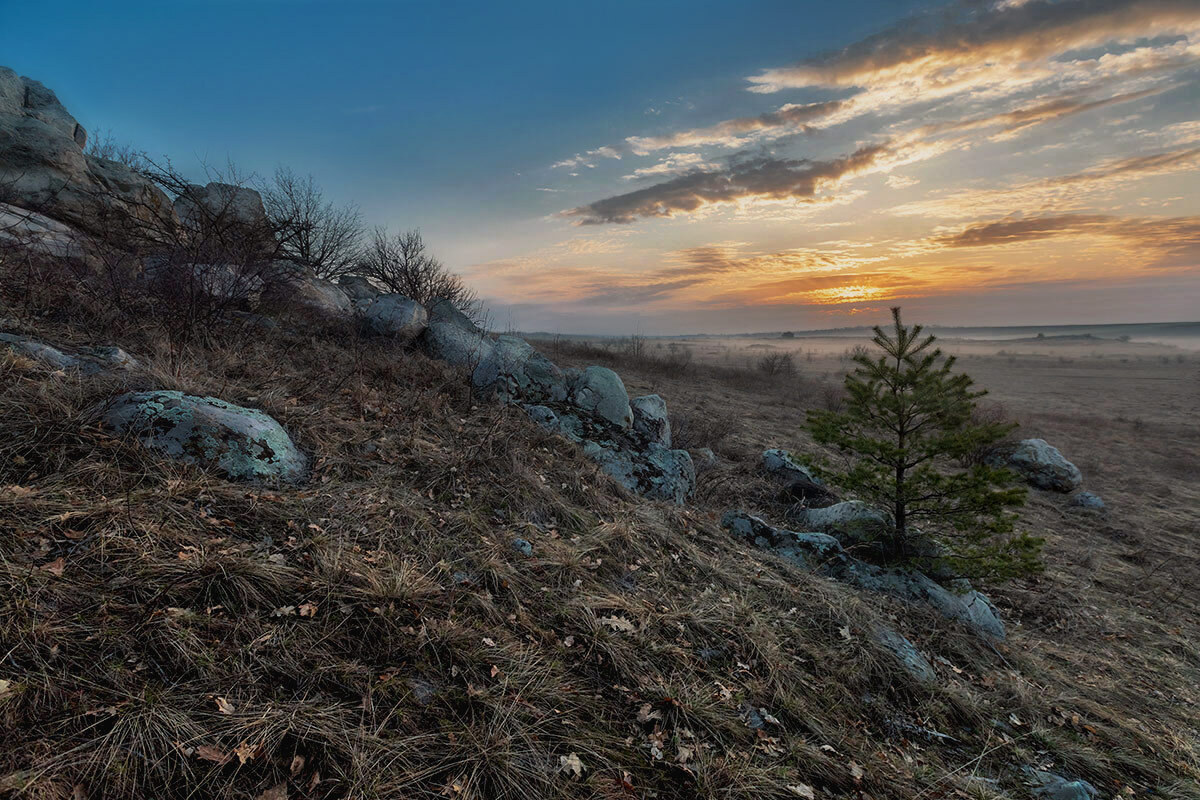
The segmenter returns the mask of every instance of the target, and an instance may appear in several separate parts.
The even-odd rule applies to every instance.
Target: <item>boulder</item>
[[[652,442],[668,448],[671,446],[671,428],[666,404],[662,397],[656,394],[652,394],[635,398],[629,402],[633,416],[633,430],[639,434],[648,442]]]
[[[580,410],[604,420],[621,429],[629,429],[633,422],[633,414],[625,387],[619,375],[611,369],[597,366],[590,366],[581,371],[572,371],[568,374],[569,390],[568,401]]]
[[[231,479],[247,481],[298,481],[306,474],[307,460],[278,422],[260,410],[241,407],[212,397],[189,396],[177,391],[163,391],[125,393],[98,410],[101,423],[115,432],[131,436],[147,447],[184,462],[215,468]]]
[[[86,146],[87,133],[68,112],[53,92],[38,81],[25,77],[20,77],[10,68],[0,66],[0,113],[27,115],[36,119],[70,139],[81,149]]]
[[[919,572],[908,570],[887,569],[855,560],[836,574],[837,578],[865,589],[889,594],[904,600],[929,604],[945,617],[961,622],[983,638],[1004,640],[1006,636],[1005,627],[994,606],[986,596],[965,586],[961,593],[946,588]]]
[[[690,451],[691,454],[698,470],[706,470],[715,467],[719,462],[719,458],[711,448],[704,447],[695,449]]]
[[[353,275],[343,275],[338,278],[338,287],[354,302],[362,300],[369,301],[380,295],[380,291],[365,277]]]
[[[425,330],[428,316],[425,308],[415,301],[398,294],[383,294],[373,299],[361,309],[361,317],[365,328],[373,334],[393,337],[403,341],[410,341],[421,335]]]
[[[824,485],[808,468],[793,458],[791,454],[785,450],[776,448],[765,450],[762,455],[762,464],[765,471],[774,477],[790,482],[801,480],[820,486]]]
[[[1072,507],[1084,510],[1103,511],[1106,507],[1104,501],[1099,495],[1089,491],[1082,491],[1073,495],[1068,503]]]
[[[872,542],[890,533],[892,526],[890,519],[882,512],[860,501],[845,501],[821,508],[798,509],[793,516],[807,528],[835,535],[844,543],[853,544]]]
[[[223,224],[231,223],[249,227],[266,227],[267,217],[261,195],[255,190],[247,187],[218,182],[210,182],[205,185],[191,184],[174,200],[174,208],[181,222],[194,229],[199,229],[212,222],[219,221]]]
[[[1030,484],[1038,488],[1067,493],[1079,488],[1082,482],[1082,476],[1078,468],[1064,457],[1060,451],[1041,439],[1026,439],[1015,444],[997,449],[988,460],[992,465],[1009,467]]]
[[[430,322],[442,322],[452,324],[466,331],[473,333],[481,333],[481,329],[457,307],[450,301],[444,298],[439,298],[432,301],[428,307]]]
[[[779,491],[776,499],[781,502],[793,505],[799,505],[805,508],[826,508],[840,502],[840,497],[824,486],[806,478],[797,478]]]
[[[68,225],[41,214],[12,205],[0,202],[0,244],[7,242],[21,245],[31,251],[55,257],[84,259],[87,255],[84,245],[86,237],[83,233]]]
[[[931,684],[936,682],[936,673],[932,665],[910,640],[894,630],[881,625],[876,625],[871,628],[871,636],[877,643],[894,656],[901,667],[920,683]]]
[[[584,443],[584,454],[599,464],[602,470],[627,490],[650,498],[672,502],[681,506],[695,489],[695,469],[687,450],[669,450],[659,445],[651,445],[643,452],[627,448],[611,441],[599,442],[587,439]]]
[[[500,336],[472,372],[472,383],[478,395],[505,403],[528,402],[534,403],[561,402],[566,399],[567,389],[563,373],[551,362],[521,338],[510,336]]]
[[[473,368],[489,356],[494,346],[492,341],[480,332],[470,332],[459,326],[448,322],[430,322],[421,338],[422,347],[430,357],[445,361],[456,366]]]
[[[845,556],[841,544],[836,538],[827,534],[814,532],[797,532],[773,527],[762,520],[743,511],[730,510],[724,514],[721,522],[722,526],[738,537],[759,548],[770,550],[801,567],[810,568],[823,565],[831,561],[845,561]]]
[[[1051,772],[1025,768],[1026,775],[1030,782],[1033,795],[1040,800],[1094,800],[1098,795],[1096,788],[1086,781],[1080,780],[1070,780]]]
[[[86,348],[76,353],[68,354],[57,348],[31,338],[17,335],[0,333],[0,346],[6,346],[11,352],[39,362],[53,369],[68,370],[76,370],[87,376],[111,370],[125,370],[134,369],[140,366],[134,358],[120,348],[113,346],[105,346]]]
[[[327,280],[313,277],[306,277],[294,283],[292,287],[291,304],[298,308],[323,316],[335,319],[349,317],[353,311],[350,297],[338,286]]]

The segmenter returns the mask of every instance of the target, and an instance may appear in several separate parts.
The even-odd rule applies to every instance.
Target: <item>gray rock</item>
[[[16,335],[0,333],[0,345],[6,345],[10,351],[17,355],[37,361],[54,369],[71,369],[79,365],[78,359],[42,342],[26,337]]]
[[[267,218],[261,195],[251,188],[218,182],[211,182],[205,185],[191,184],[174,202],[174,207],[181,222],[194,229],[199,229],[216,220],[224,224],[234,223],[250,227],[266,227]]]
[[[311,277],[306,277],[296,282],[291,288],[292,292],[291,302],[297,307],[322,316],[337,319],[350,317],[352,310],[351,298],[338,286],[327,280]]]
[[[762,464],[765,471],[775,477],[790,482],[802,479],[819,486],[823,483],[805,466],[793,458],[788,451],[776,448],[765,450],[762,455]]]
[[[278,422],[260,410],[240,407],[215,398],[185,395],[177,391],[150,391],[126,393],[97,410],[102,424],[118,433],[130,435],[149,448],[181,461],[215,468],[233,480],[256,481],[298,481],[306,474],[307,460]]]
[[[88,238],[79,230],[44,215],[15,206],[0,202],[0,243],[8,242],[19,245],[33,252],[61,258],[72,258],[83,259],[87,257],[86,243]]]
[[[1006,636],[1005,627],[994,606],[986,596],[972,589],[957,593],[942,586],[923,574],[915,571],[886,569],[853,559],[836,577],[865,589],[886,593],[904,600],[929,604],[945,617],[961,622],[982,637],[1003,640]]]
[[[1025,439],[1016,444],[998,449],[988,460],[994,465],[1008,467],[1034,487],[1061,492],[1072,492],[1082,484],[1082,476],[1078,468],[1064,457],[1061,452],[1041,439]]]
[[[515,551],[524,556],[529,557],[533,555],[533,548],[530,542],[522,538],[516,538],[512,540],[512,546]]]
[[[445,322],[430,322],[421,338],[422,347],[428,355],[456,366],[474,368],[490,355],[494,346],[492,341],[481,333],[467,331],[456,325]]]
[[[600,443],[589,440],[584,443],[583,454],[596,462],[604,472],[620,485],[632,492],[638,492],[638,482],[634,472],[633,454],[629,451],[610,444]]]
[[[770,550],[801,567],[811,568],[845,560],[845,554],[839,541],[833,536],[815,532],[798,532],[773,527],[762,520],[743,511],[730,510],[723,515],[721,524],[736,536],[759,548]]]
[[[439,298],[431,302],[428,307],[430,321],[447,323],[452,324],[468,332],[475,333],[481,333],[480,328],[466,316],[463,312],[447,299]]]
[[[936,673],[932,665],[910,640],[894,630],[877,624],[871,631],[872,638],[880,645],[894,656],[901,667],[920,683],[931,684],[936,682]]]
[[[389,336],[405,342],[414,340],[426,330],[427,311],[420,303],[398,294],[383,294],[373,299],[362,309],[361,314],[364,327],[371,333],[382,336]]]
[[[840,502],[839,496],[822,485],[805,478],[798,478],[781,489],[776,497],[781,502],[800,506],[804,508],[826,508]]]
[[[1035,797],[1045,800],[1093,800],[1098,796],[1098,792],[1094,786],[1084,780],[1070,780],[1051,772],[1026,768],[1025,772],[1030,781],[1032,790]]]
[[[695,488],[695,471],[689,454],[683,450],[669,450],[658,445],[650,445],[644,453],[619,446],[613,442],[600,442],[589,440],[584,442],[584,454],[598,463],[602,470],[627,490],[654,499],[668,501],[682,505]]]
[[[362,300],[371,301],[383,292],[374,287],[366,277],[351,275],[343,275],[338,278],[338,286],[349,297],[352,302]]]
[[[134,358],[118,347],[108,346],[86,348],[77,353],[68,354],[52,346],[31,338],[17,335],[0,333],[0,346],[6,346],[14,353],[38,361],[52,369],[69,370],[76,370],[86,375],[93,375],[105,371],[134,369],[140,366]]]
[[[1081,491],[1072,496],[1069,502],[1070,506],[1086,510],[1104,510],[1106,507],[1104,501],[1099,495],[1089,491]]]
[[[569,402],[580,410],[604,420],[621,429],[628,429],[632,426],[633,416],[626,389],[620,377],[612,369],[596,366],[590,366],[583,370],[572,373],[569,377]]]
[[[507,403],[526,401],[533,403],[558,402],[565,400],[567,390],[562,372],[551,362],[521,338],[510,336],[501,336],[496,341],[490,352],[481,360],[472,372],[472,384],[481,396]]]
[[[874,541],[890,533],[892,527],[890,519],[882,512],[860,501],[846,501],[822,508],[809,508],[798,510],[794,518],[807,528],[835,535],[845,543],[865,543]]]
[[[698,448],[691,451],[694,462],[698,470],[704,470],[713,468],[719,463],[719,459],[712,449],[707,447],[703,448]]]
[[[629,402],[633,416],[633,430],[642,436],[648,442],[652,442],[668,448],[671,446],[671,428],[666,404],[662,397],[656,394],[652,394],[635,398]]]
[[[544,429],[549,432],[556,433],[559,431],[559,420],[557,415],[553,409],[543,405],[527,405],[526,411],[532,421]]]

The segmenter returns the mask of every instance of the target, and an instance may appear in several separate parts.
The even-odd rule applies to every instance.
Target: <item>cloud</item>
[[[651,166],[637,169],[632,173],[622,177],[627,180],[635,180],[683,174],[697,170],[713,169],[714,165],[708,162],[699,153],[680,153],[670,155],[658,163]]]
[[[708,205],[730,203],[749,198],[790,199],[813,203],[819,191],[853,175],[860,174],[875,166],[886,156],[893,156],[894,152],[886,145],[870,145],[842,158],[824,161],[759,158],[737,161],[722,169],[695,171],[655,185],[604,199],[563,212],[564,217],[576,219],[579,224],[629,223],[639,218],[668,217],[683,212],[691,212]]]
[[[1200,29],[1200,6],[1193,0],[1033,0],[1023,3],[985,4],[973,1],[913,18],[834,53],[782,68],[770,69],[748,79],[756,92],[771,92],[800,87],[862,87],[908,80],[917,77],[941,80],[953,79],[952,73],[990,62],[1009,64],[1044,62],[1061,53],[1113,43],[1132,43],[1150,37],[1192,34]]]
[[[774,111],[757,115],[726,120],[707,127],[696,128],[659,136],[643,137],[627,137],[626,144],[633,153],[643,155],[665,148],[690,147],[705,145],[718,145],[726,147],[739,147],[748,142],[747,136],[764,131],[782,132],[811,131],[810,124],[828,117],[844,107],[846,103],[840,99],[803,105],[788,104]]]

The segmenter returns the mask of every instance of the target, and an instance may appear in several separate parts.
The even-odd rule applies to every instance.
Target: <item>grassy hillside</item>
[[[1041,579],[993,593],[1011,627],[1010,642],[993,646],[925,608],[855,591],[740,544],[717,525],[721,511],[738,506],[777,516],[773,487],[756,472],[757,454],[767,444],[805,446],[794,425],[823,391],[781,393],[749,377],[690,365],[671,375],[645,361],[617,364],[630,388],[660,390],[694,446],[715,445],[723,461],[702,474],[696,502],[684,509],[625,495],[571,444],[539,432],[519,411],[474,402],[461,374],[424,356],[340,330],[227,331],[174,356],[152,333],[74,322],[60,304],[8,309],[5,327],[60,346],[118,343],[144,362],[141,372],[87,378],[0,354],[0,699],[0,791],[17,797],[897,798],[1029,798],[1021,766],[1042,767],[1090,781],[1106,796],[1200,798],[1198,600],[1183,581],[1195,577],[1196,487],[1175,481],[1162,497],[1153,447],[1113,453],[1149,464],[1143,484],[1104,492],[1118,510],[1105,519],[1069,514],[1061,496],[1035,498],[1023,521],[1049,539],[1049,570]],[[173,388],[263,409],[285,425],[313,461],[312,480],[299,487],[253,487],[179,465],[101,432],[88,412],[97,402],[131,388]],[[918,685],[868,633],[882,620],[932,655],[938,685]],[[564,366],[595,354],[557,352]]]

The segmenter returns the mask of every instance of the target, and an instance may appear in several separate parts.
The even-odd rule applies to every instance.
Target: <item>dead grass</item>
[[[287,797],[644,798],[786,798],[807,784],[821,797],[1023,797],[1016,764],[1045,764],[1087,778],[1111,794],[1129,786],[1141,796],[1197,797],[1194,680],[1199,673],[1193,598],[1180,597],[1181,615],[1152,610],[1170,573],[1121,560],[1132,548],[1122,515],[1100,537],[1049,499],[1031,508],[1033,524],[1053,527],[1051,576],[1000,595],[1017,628],[1011,643],[995,650],[929,611],[854,592],[742,546],[717,527],[717,513],[736,504],[771,511],[771,490],[753,468],[764,437],[792,445],[798,402],[761,395],[714,375],[623,374],[632,391],[652,383],[677,411],[704,416],[721,406],[740,420],[720,447],[724,463],[706,475],[695,507],[682,509],[626,497],[572,447],[542,434],[518,413],[474,403],[454,370],[384,344],[282,332],[239,338],[167,359],[165,348],[136,331],[117,341],[149,363],[149,373],[85,380],[6,357],[0,367],[0,648],[1,792],[23,797],[254,797],[282,784]],[[240,486],[160,459],[89,425],[88,408],[117,391],[171,387],[262,408],[282,422],[313,459],[313,479],[299,488]],[[868,635],[881,619],[937,657],[938,686],[917,686]],[[81,342],[96,334],[44,319],[27,324],[51,342]],[[1072,569],[1086,539],[1099,568]],[[517,536],[534,545],[528,559],[511,547]],[[1182,546],[1184,516],[1170,546]]]

